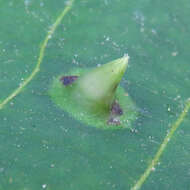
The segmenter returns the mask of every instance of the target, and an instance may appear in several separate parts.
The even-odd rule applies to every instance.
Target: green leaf
[[[125,72],[128,62],[129,56],[124,56],[123,58],[117,59],[101,66],[93,69],[73,69],[68,73],[64,73],[60,76],[54,79],[53,83],[49,91],[49,93],[53,101],[62,109],[68,112],[72,116],[76,119],[80,121],[85,123],[86,125],[93,126],[104,129],[113,129],[128,128],[132,128],[134,120],[137,118],[137,109],[135,105],[125,90],[120,86],[118,86]],[[68,76],[69,77],[74,77],[72,76],[79,77],[69,85],[65,85],[62,80],[63,78],[69,80]],[[117,104],[121,110],[122,114],[112,114],[112,109],[115,103]]]
[[[16,190],[55,189],[82,190],[87,189],[96,190],[137,189],[148,190],[189,189],[190,150],[189,145],[190,140],[189,129],[190,124],[189,109],[189,86],[190,82],[189,57],[190,42],[189,33],[190,29],[189,20],[190,14],[188,1],[149,1],[145,0],[141,1],[124,0],[116,1],[107,0],[85,1],[50,1],[13,0],[9,1],[0,1],[0,16],[1,20],[0,41],[0,150],[0,190]],[[126,51],[130,56],[130,62],[126,73],[120,83],[121,88],[125,90],[136,105],[136,112],[140,113],[132,126],[133,130],[101,130],[83,122],[75,119],[66,111],[61,109],[54,104],[49,96],[48,91],[56,77],[75,69],[83,70],[90,67],[94,68],[124,55]]]

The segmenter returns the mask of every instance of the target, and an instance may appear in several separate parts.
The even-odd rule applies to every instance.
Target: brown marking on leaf
[[[115,100],[112,105],[110,111],[110,116],[107,122],[108,125],[116,125],[116,126],[121,124],[120,121],[119,117],[117,116],[121,116],[123,113],[123,111],[118,102]]]
[[[123,110],[122,109],[117,101],[114,101],[111,108],[111,115],[122,115],[123,114]]]
[[[71,85],[74,81],[78,79],[78,76],[64,76],[60,78],[60,80],[64,86],[66,86]]]

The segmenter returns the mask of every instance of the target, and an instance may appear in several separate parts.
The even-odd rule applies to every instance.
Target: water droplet
[[[154,171],[156,170],[155,167],[152,167],[151,170]]]
[[[47,186],[47,184],[43,184],[42,187],[44,190]]]

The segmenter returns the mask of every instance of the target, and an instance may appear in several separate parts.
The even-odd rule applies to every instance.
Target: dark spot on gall
[[[67,86],[72,84],[77,78],[78,80],[78,76],[64,76],[60,78],[60,82],[61,81],[63,85]]]

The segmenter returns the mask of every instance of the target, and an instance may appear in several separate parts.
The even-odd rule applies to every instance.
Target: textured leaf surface
[[[37,189],[60,190],[64,189],[71,190],[126,190],[132,188],[149,166],[159,147],[184,108],[186,101],[189,97],[190,91],[189,48],[190,50],[189,25],[190,10],[189,2],[184,0],[178,1],[122,0],[101,0],[87,1],[75,1],[73,6],[53,34],[48,37],[49,41],[45,49],[43,60],[39,72],[20,92],[15,98],[6,103],[0,111],[0,189],[15,190],[32,190]],[[114,131],[104,131],[89,127],[75,120],[54,105],[48,96],[47,91],[51,82],[54,77],[75,67],[84,68],[97,66],[124,55],[126,51],[131,57],[128,70],[121,84],[134,100],[142,113],[134,127],[134,133],[128,130]],[[0,0],[0,18],[1,22],[0,37],[0,97],[1,103],[30,76],[38,61],[41,46],[53,24],[66,6],[68,2],[59,0],[55,1],[14,0],[6,1]],[[181,124],[172,136],[161,157],[157,166],[152,168],[152,172],[142,185],[141,190],[178,190],[190,188],[190,137],[189,133],[190,119],[189,112]]]

